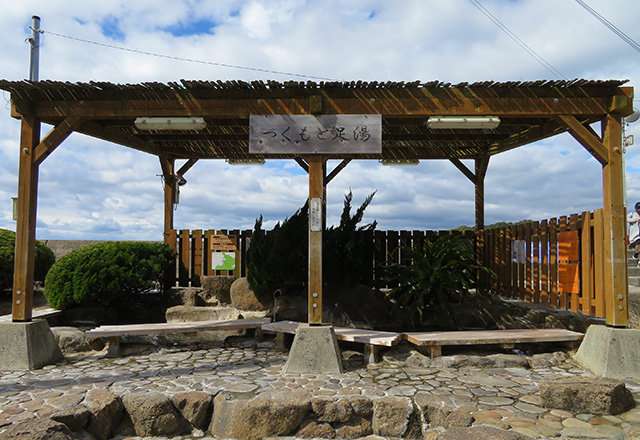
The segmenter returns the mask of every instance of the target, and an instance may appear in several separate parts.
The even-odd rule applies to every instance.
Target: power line
[[[515,34],[480,3],[479,0],[470,0],[468,1],[479,10],[488,18],[500,29],[505,33],[524,50],[549,71],[556,76],[564,79],[568,79],[564,75],[555,68],[542,57],[538,54]]]
[[[155,53],[108,44],[102,43],[61,34],[49,31],[40,30],[40,32],[80,42],[123,51],[149,56],[180,61],[209,65],[220,67],[239,69],[258,72],[292,76],[318,80],[333,81],[341,81],[336,79],[309,75],[287,72],[242,66],[215,62],[193,59]]]
[[[575,1],[608,28],[615,34],[637,51],[640,52],[640,45],[618,28],[601,15],[582,0],[575,0]]]

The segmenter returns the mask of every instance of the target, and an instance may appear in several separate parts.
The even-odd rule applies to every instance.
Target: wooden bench
[[[109,338],[108,343],[108,355],[117,355],[119,351],[120,336],[131,335],[145,335],[167,333],[175,333],[196,334],[201,331],[239,330],[246,329],[260,329],[262,325],[266,324],[270,322],[270,318],[256,318],[252,319],[242,319],[223,321],[200,321],[141,324],[119,325],[106,325],[91,329],[84,332],[85,336],[92,339],[105,337]]]
[[[521,343],[556,342],[562,342],[574,345],[580,342],[584,337],[583,333],[562,329],[510,329],[508,330],[450,331],[414,332],[404,333],[404,338],[419,347],[424,349],[432,356],[441,356],[441,346],[464,345],[496,344],[506,348],[513,348],[514,344]]]
[[[334,327],[334,331],[338,340],[364,344],[364,359],[366,363],[372,363],[378,361],[379,350],[383,347],[390,347],[395,345],[402,340],[402,334],[398,333],[381,331],[339,327]],[[300,323],[293,321],[279,321],[271,323],[264,324],[261,329],[275,332],[279,346],[284,346],[284,334],[295,334],[296,330]]]
[[[32,319],[44,319],[60,315],[63,311],[50,308],[45,308],[47,309],[32,310]],[[11,314],[5,315],[0,316],[0,323],[12,322],[12,315]]]

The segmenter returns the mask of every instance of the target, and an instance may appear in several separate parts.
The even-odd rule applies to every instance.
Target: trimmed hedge
[[[50,306],[59,309],[75,304],[98,304],[107,305],[117,301],[124,296],[139,293],[149,289],[157,281],[164,292],[166,286],[165,277],[172,270],[175,254],[169,246],[159,243],[131,242],[105,242],[83,247],[68,254],[56,262],[47,275],[45,285],[45,295]]]
[[[14,265],[15,241],[16,233],[10,230],[0,229],[0,298],[4,295],[5,289],[10,289],[13,283]],[[36,249],[34,275],[34,280],[39,281],[45,281],[47,273],[55,261],[55,257],[52,251],[42,242],[36,240]]]

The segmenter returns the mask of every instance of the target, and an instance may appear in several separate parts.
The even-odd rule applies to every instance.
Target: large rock
[[[49,417],[53,420],[64,424],[72,431],[79,431],[85,428],[89,420],[90,414],[89,410],[85,406],[78,404],[66,406],[52,413]]]
[[[190,306],[206,306],[205,296],[206,298],[206,292],[203,288],[193,287],[172,287],[166,300],[167,306],[183,305]]]
[[[331,423],[338,422],[347,422],[354,416],[354,412],[352,406],[347,398],[326,397],[317,397],[312,399],[312,411],[316,414],[318,421]]]
[[[209,393],[198,391],[189,391],[174,395],[172,399],[174,404],[186,421],[194,428],[204,430],[211,416],[213,398]]]
[[[46,418],[34,418],[25,420],[9,427],[7,430],[0,434],[0,439],[23,440],[72,440],[75,438],[70,430],[65,424]]]
[[[414,401],[422,413],[425,423],[429,424],[430,428],[445,426],[447,417],[455,410],[456,406],[453,396],[442,396],[424,392],[418,392],[414,397]]]
[[[315,438],[332,439],[336,437],[336,432],[334,428],[328,423],[324,422],[320,422],[314,418],[310,418],[302,421],[300,428],[295,435],[296,438]]]
[[[52,327],[51,330],[54,337],[60,348],[63,353],[72,353],[83,352],[92,350],[83,332],[77,328],[73,327],[66,327]]]
[[[264,304],[256,298],[256,296],[250,286],[247,277],[236,279],[232,284],[230,290],[230,297],[231,305],[238,310],[247,311],[262,311],[267,310],[270,306],[270,304]]]
[[[337,437],[347,439],[360,439],[368,436],[373,434],[372,424],[369,420],[360,417],[356,417],[341,425],[336,431]]]
[[[616,415],[633,408],[635,404],[633,396],[622,381],[613,379],[594,377],[576,377],[556,376],[554,377],[545,377],[540,384],[540,392],[544,407],[560,409],[576,413],[599,414],[607,414]]]
[[[305,391],[282,392],[264,393],[252,399],[248,399],[225,393],[218,394],[214,400],[214,408],[210,431],[215,437],[248,440],[257,440],[267,436],[285,436],[294,433],[301,424],[311,406],[311,395]]]
[[[169,436],[179,433],[179,416],[174,406],[169,398],[161,393],[153,392],[146,392],[126,395],[122,399],[125,408],[133,423],[136,434],[141,437],[158,436]]]
[[[417,438],[421,438],[421,431],[419,414],[413,404],[412,400],[408,398],[384,397],[373,401],[373,415],[372,426],[374,434],[385,437]]]
[[[230,290],[233,283],[236,279],[234,276],[203,276],[201,279],[202,286],[206,293],[205,292],[204,298],[205,300],[216,299],[222,304],[230,304],[231,302]]]
[[[87,392],[85,399],[83,403],[90,412],[89,423],[86,430],[98,440],[106,440],[111,438],[115,427],[119,424],[123,410],[123,405],[119,396],[113,392],[101,389],[93,389]]]
[[[241,315],[238,310],[232,307],[201,307],[181,305],[168,308],[165,314],[166,320],[168,322],[181,322],[204,321],[222,321],[239,319]]]

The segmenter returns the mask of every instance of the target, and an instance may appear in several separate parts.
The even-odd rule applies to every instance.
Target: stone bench
[[[563,329],[510,329],[506,330],[449,331],[413,332],[403,333],[405,339],[423,349],[431,356],[441,356],[441,346],[466,345],[495,344],[507,348],[513,348],[515,344],[520,343],[560,342],[575,346],[584,338],[585,334]]]
[[[32,319],[45,319],[60,315],[63,311],[50,308],[34,310],[32,312]],[[12,314],[2,315],[0,317],[0,323],[12,322]]]
[[[201,331],[239,330],[248,329],[259,329],[264,325],[270,322],[270,318],[254,318],[252,319],[241,319],[222,321],[202,321],[180,322],[142,324],[116,325],[104,325],[84,332],[85,336],[90,339],[101,338],[108,338],[108,353],[111,355],[117,355],[119,351],[120,336],[131,335],[146,335],[166,333],[175,333],[196,334]]]
[[[373,363],[378,361],[379,350],[384,347],[390,347],[399,343],[402,339],[402,333],[339,327],[333,327],[337,340],[364,344],[364,357],[365,363]],[[295,334],[296,330],[300,323],[293,321],[279,321],[271,323],[264,324],[261,329],[276,332],[276,336],[279,346],[284,346],[284,334]]]

